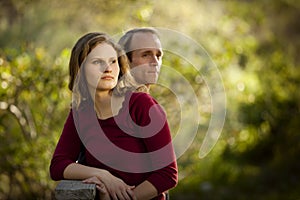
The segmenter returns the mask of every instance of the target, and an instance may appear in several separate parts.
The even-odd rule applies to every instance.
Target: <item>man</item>
[[[162,58],[163,54],[162,48],[158,33],[155,29],[151,28],[136,28],[126,32],[119,40],[119,44],[122,46],[128,57],[132,75],[133,75],[135,79],[138,83],[145,84],[150,90],[150,85],[157,82],[162,62]]]
[[[151,85],[157,83],[158,78],[160,70],[162,64],[162,60],[163,54],[161,42],[159,38],[158,32],[152,28],[136,28],[128,31],[120,38],[119,43],[124,50],[128,58],[131,70],[131,73],[135,79],[138,83],[145,84],[149,90]],[[165,194],[165,199],[168,200],[169,198],[168,190]]]

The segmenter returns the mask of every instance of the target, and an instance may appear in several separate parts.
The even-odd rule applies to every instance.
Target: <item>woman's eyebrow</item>
[[[98,60],[102,61],[106,61],[106,59],[105,58],[94,56],[96,57],[91,57],[90,60],[93,61]],[[117,60],[117,57],[112,57],[108,58],[108,62],[109,61]]]

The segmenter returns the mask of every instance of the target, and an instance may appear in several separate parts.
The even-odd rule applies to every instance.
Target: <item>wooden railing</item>
[[[94,200],[96,196],[96,185],[94,184],[88,184],[81,182],[83,181],[71,180],[63,180],[59,182],[55,189],[55,199],[58,200]]]
[[[95,200],[96,196],[96,185],[94,184],[88,184],[78,180],[61,180],[56,187],[54,193],[54,199],[57,200]],[[170,194],[166,193],[166,200],[169,200],[169,195]]]

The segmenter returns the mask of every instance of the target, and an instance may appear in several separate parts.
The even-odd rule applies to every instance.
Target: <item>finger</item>
[[[130,196],[131,200],[137,200],[137,199],[132,189],[127,189],[126,191],[129,196]]]
[[[102,194],[106,194],[107,192],[105,187],[104,186],[102,187],[98,185],[96,185],[97,190]]]
[[[92,181],[88,179],[81,181],[84,183],[90,183]]]
[[[98,190],[102,193],[107,193],[107,190],[105,186],[102,182],[99,182],[95,183]]]
[[[90,177],[90,178],[85,179],[81,182],[92,182],[98,179],[94,177]]]
[[[102,182],[97,178],[95,177],[91,177],[89,178],[84,180],[81,182],[90,183],[94,183],[98,184]]]
[[[121,193],[123,198],[123,199],[127,200],[131,200],[131,198],[128,194],[126,190],[125,190]]]
[[[83,183],[88,184],[93,184],[95,182],[88,180],[86,181],[82,181]]]
[[[112,199],[114,200],[118,200],[118,198],[116,194],[115,193],[111,195]]]
[[[90,181],[91,178],[88,178],[83,180],[81,181],[84,182]]]
[[[107,192],[105,185],[101,182],[98,184],[96,185],[101,188]]]

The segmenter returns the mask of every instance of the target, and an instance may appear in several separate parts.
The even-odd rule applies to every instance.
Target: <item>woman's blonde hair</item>
[[[119,45],[114,42],[107,34],[98,32],[94,32],[92,33],[88,33],[81,37],[76,43],[72,49],[71,55],[69,63],[69,82],[68,87],[73,93],[73,103],[78,107],[82,101],[87,101],[89,102],[93,100],[90,95],[87,87],[87,83],[83,65],[85,60],[88,55],[97,45],[102,43],[106,43],[110,45],[114,48],[117,53],[118,58],[118,62],[120,69],[120,71],[118,79],[118,83],[112,91],[115,95],[120,96],[125,94],[128,90],[135,91],[139,91],[148,92],[147,86],[142,85],[138,85],[130,73],[130,69],[126,55]]]

